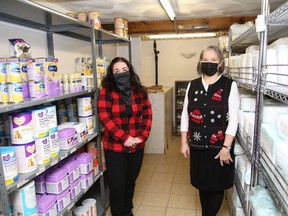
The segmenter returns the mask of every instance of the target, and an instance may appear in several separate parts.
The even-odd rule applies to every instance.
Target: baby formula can
[[[36,170],[38,166],[36,155],[36,148],[35,141],[32,142],[27,144],[17,145],[12,145],[15,147],[16,153],[17,162],[18,170],[19,173],[28,173]]]
[[[56,106],[54,105],[50,105],[52,106],[45,106],[46,111],[47,109],[47,113],[48,127],[49,131],[55,131],[55,127],[57,131],[57,115]]]
[[[92,114],[92,110],[91,97],[87,96],[85,97],[81,97],[77,98],[77,104],[78,116],[84,117],[87,116],[91,116]]]
[[[33,128],[32,119],[32,115],[31,111],[27,111],[25,112],[21,112],[11,113],[9,116],[10,126],[11,140],[12,144],[23,144],[28,143],[34,141]]]
[[[8,83],[8,102],[12,103],[23,102],[24,99],[22,89],[22,83],[20,82],[18,83]]]
[[[114,20],[114,28],[117,29],[124,28],[124,18],[120,17],[116,18]]]
[[[6,78],[6,59],[1,58],[0,61],[0,83],[5,83],[7,81]]]
[[[88,129],[88,134],[90,135],[94,133],[93,120],[93,115],[89,116],[83,117],[79,117],[79,122],[84,122],[86,125]]]
[[[29,91],[30,97],[35,98],[40,98],[45,96],[45,85],[44,80],[40,81],[29,81],[28,84]]]
[[[55,132],[49,132],[50,149],[51,157],[56,157],[60,155],[60,145],[58,135],[58,131],[53,131]]]
[[[48,125],[47,114],[47,110],[44,108],[39,108],[35,109],[31,109],[28,111],[31,111],[32,115],[32,122],[34,130],[34,138],[39,138],[48,136]]]
[[[3,169],[5,180],[5,184],[8,185],[14,183],[18,178],[18,171],[16,158],[15,149],[16,148],[8,146],[6,147],[0,147],[1,156]]]
[[[37,59],[35,62],[35,59],[30,59],[30,60],[27,66],[27,74],[28,80],[33,81],[39,81],[44,80],[44,73],[43,62],[37,62]]]
[[[28,183],[15,191],[11,194],[11,201],[13,208],[13,215],[21,215],[34,216],[38,215],[37,212],[37,206],[35,189],[35,185],[34,181],[32,181]]]
[[[36,157],[39,165],[40,164],[45,164],[49,163],[51,158],[50,151],[50,145],[49,136],[48,136],[41,138],[37,138],[35,139],[36,149]]]
[[[101,27],[101,18],[99,13],[95,11],[92,11],[88,13],[88,20],[89,24],[93,25],[95,29],[100,29]]]
[[[22,89],[23,97],[25,98],[29,98],[30,94],[29,96],[29,87],[28,82],[22,82]]]
[[[21,76],[20,65],[18,61],[18,59],[7,59],[6,70],[6,81],[9,82],[21,82]]]
[[[21,81],[22,82],[27,82],[28,80],[27,71],[27,67],[29,60],[28,58],[19,58],[18,60],[20,69]]]
[[[7,103],[9,101],[8,92],[8,88],[7,83],[0,83],[0,102],[5,103]]]

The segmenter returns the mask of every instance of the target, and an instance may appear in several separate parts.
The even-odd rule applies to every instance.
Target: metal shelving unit
[[[180,135],[180,131],[181,115],[183,107],[184,100],[187,86],[190,81],[175,81],[175,134]]]
[[[91,43],[93,71],[93,76],[97,78],[96,63],[96,54],[98,51],[98,56],[103,57],[102,52],[102,44],[121,43],[128,43],[130,46],[130,39],[116,35],[103,29],[95,30],[92,25],[77,20],[66,15],[47,8],[30,0],[0,0],[0,21],[8,22],[9,23],[42,31],[46,33],[48,57],[54,57],[54,52],[53,35],[54,33],[88,42]],[[0,196],[3,206],[3,211],[4,215],[9,215],[9,193],[15,190],[42,173],[46,170],[58,163],[72,153],[87,143],[88,142],[84,142],[71,149],[66,151],[62,151],[60,156],[52,160],[52,162],[46,165],[39,166],[37,171],[27,174],[19,175],[19,178],[16,183],[6,187],[3,172],[2,161],[0,161]],[[61,95],[53,97],[46,97],[39,99],[26,99],[24,102],[15,104],[0,105],[0,114],[5,113],[46,103],[55,102],[64,99],[75,97],[86,94],[92,94],[96,100],[98,94],[97,79],[94,79],[94,89],[89,89],[77,92],[69,93],[64,93]],[[99,127],[98,126],[95,134],[90,136],[88,140],[89,141],[94,138],[97,138],[98,156],[100,167],[100,173],[94,178],[95,182],[99,180],[100,188],[100,196],[101,202],[96,203],[102,203],[102,212],[98,212],[99,215],[104,215],[106,208],[106,204],[103,172],[101,142]],[[70,204],[61,214],[71,209],[78,199]],[[96,120],[99,124],[97,109],[95,107],[94,112],[96,116]],[[84,195],[87,191],[83,191],[78,198]],[[96,50],[96,44],[98,45]]]
[[[269,0],[262,0],[262,13],[265,17],[265,22],[267,29],[260,33],[256,33],[256,26],[249,29],[233,41],[230,41],[230,56],[235,53],[244,53],[246,48],[251,45],[260,45],[258,69],[256,81],[255,79],[252,85],[246,80],[240,77],[238,72],[243,69],[234,68],[230,69],[231,75],[238,83],[239,86],[256,92],[257,94],[256,98],[254,135],[253,137],[252,154],[250,153],[244,148],[247,156],[252,163],[251,176],[251,187],[257,186],[261,178],[265,184],[280,212],[284,215],[288,215],[287,191],[288,181],[281,175],[281,171],[270,160],[263,149],[261,148],[260,141],[262,119],[262,115],[264,104],[264,96],[269,96],[269,97],[282,102],[288,104],[288,85],[280,83],[272,86],[265,79],[267,67],[266,61],[267,49],[267,45],[282,37],[288,37],[288,32],[287,28],[288,22],[288,0],[278,8],[269,14]],[[246,215],[250,215],[254,213],[250,211],[249,201],[243,208],[246,209]],[[248,140],[239,139],[239,136],[236,136],[243,148]],[[240,195],[238,196],[243,197],[241,190],[237,190]],[[235,184],[239,184],[236,178]],[[241,202],[243,206],[245,200]]]

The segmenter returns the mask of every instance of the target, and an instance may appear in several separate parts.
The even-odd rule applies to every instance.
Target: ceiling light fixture
[[[214,32],[206,32],[202,33],[194,33],[178,34],[166,34],[152,35],[148,35],[149,39],[171,39],[188,38],[194,38],[211,37],[216,37],[217,34]]]
[[[169,17],[171,21],[175,21],[174,20],[176,16],[174,11],[171,5],[169,0],[159,0],[162,6]]]

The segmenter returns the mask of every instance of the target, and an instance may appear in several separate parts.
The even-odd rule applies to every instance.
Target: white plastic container
[[[47,193],[55,194],[59,194],[66,190],[69,186],[68,176],[67,173],[66,169],[56,168],[51,172],[47,174],[46,179],[46,189]]]
[[[73,211],[74,216],[89,216],[89,209],[87,207],[81,206],[77,206],[79,207],[76,207]]]
[[[52,159],[54,157],[56,157],[60,155],[60,147],[58,135],[58,131],[56,130],[55,132],[51,132],[50,130],[49,134],[50,150],[51,155]]]
[[[81,189],[84,190],[88,189],[93,183],[93,176],[91,171],[90,173],[89,173],[86,175],[81,175],[80,178],[81,185]]]
[[[45,136],[47,137],[37,138],[35,139],[36,151],[36,157],[39,165],[40,164],[46,164],[50,162],[51,161],[51,157],[50,146],[49,136]]]
[[[17,190],[11,194],[11,202],[13,207],[13,211],[14,215],[25,215],[34,216],[38,215],[37,212],[37,206],[36,197],[35,186],[34,181],[31,181]]]
[[[65,128],[60,130],[59,130],[58,134],[59,140],[60,149],[66,150],[71,148],[78,144],[77,138],[76,140],[75,138],[76,132],[75,128]]]
[[[90,199],[86,199],[82,201],[82,205],[85,206],[87,206],[89,210],[89,216],[97,216],[97,212],[96,199],[88,198]]]
[[[34,132],[34,138],[39,138],[48,136],[49,133],[48,128],[47,111],[45,108],[38,108],[36,109],[30,109],[30,110],[32,114],[32,120]]]

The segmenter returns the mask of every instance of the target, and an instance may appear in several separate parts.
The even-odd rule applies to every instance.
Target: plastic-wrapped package
[[[251,21],[249,21],[243,24],[241,24],[235,23],[230,26],[230,33],[232,37],[232,40],[236,39],[236,38],[249,29],[254,26],[254,23]]]
[[[15,38],[13,39],[8,39],[9,41],[9,51],[10,57],[27,58],[31,58],[31,48],[29,44],[22,39],[20,38]]]
[[[281,214],[275,205],[270,195],[267,190],[263,187],[261,186],[257,186],[259,187],[256,187],[251,191],[250,200],[252,212],[254,216],[281,216]]]
[[[218,40],[218,44],[220,49],[221,49],[222,52],[228,52],[229,50],[229,36],[220,36]]]

